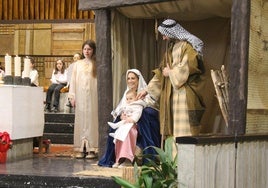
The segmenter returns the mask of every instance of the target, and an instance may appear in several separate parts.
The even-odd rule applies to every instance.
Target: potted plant
[[[140,167],[135,163],[134,166],[135,182],[134,184],[130,182],[119,177],[112,176],[115,182],[123,187],[128,188],[145,188],[149,187],[156,188],[161,188],[165,187],[174,188],[178,186],[177,177],[177,154],[173,158],[173,146],[175,143],[173,137],[170,137],[165,140],[165,145],[164,150],[160,149],[161,148],[150,146],[154,148],[157,154],[155,155],[149,155],[143,156],[148,162]]]
[[[6,161],[6,159],[7,151],[12,148],[12,142],[8,133],[6,132],[0,132],[0,163],[5,163]]]

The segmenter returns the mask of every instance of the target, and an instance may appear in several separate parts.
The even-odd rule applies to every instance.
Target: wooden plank
[[[54,12],[55,8],[55,0],[49,0],[49,8],[50,6],[49,15],[49,19],[54,19],[55,17],[54,13],[56,12]]]
[[[60,3],[60,19],[64,19],[65,17],[65,0],[61,0]]]
[[[47,2],[46,1],[45,6],[44,19],[47,20],[49,19],[49,10],[50,12],[49,2]]]
[[[53,32],[55,30],[72,29],[74,28],[74,24],[75,24],[75,28],[79,29],[83,29],[84,27],[84,23],[58,23],[58,24],[56,23],[54,24],[53,25],[53,29],[52,27]]]
[[[3,10],[9,10],[8,9],[8,0],[3,0],[2,4],[3,2]],[[6,11],[4,11],[3,15],[5,16],[3,16],[4,20],[7,20],[8,18],[8,12]]]
[[[23,13],[23,19],[28,20],[30,15],[29,11],[30,13],[30,5],[29,1],[31,0],[23,0],[23,11],[22,9]]]
[[[250,12],[250,0],[241,1],[239,0],[233,0],[231,20],[231,52],[230,56],[231,58],[229,68],[230,81],[229,94],[230,98],[229,107],[229,121],[228,134],[244,134],[246,129],[246,117],[247,103],[248,69],[248,62],[249,40]]]
[[[78,8],[77,1],[72,1],[71,4],[72,2],[71,9],[72,7],[71,15],[72,13],[71,18],[72,19],[76,19],[77,17]]]
[[[65,41],[67,40],[63,41],[62,40],[58,41],[54,40],[53,47],[52,45],[53,51],[56,50],[63,49],[61,50],[72,49],[81,49],[81,45],[82,45],[81,41]]]
[[[12,20],[13,18],[13,13],[12,9],[13,5],[13,1],[8,1],[8,10],[11,10],[9,11],[8,12],[8,20]]]
[[[29,15],[29,20],[31,20],[35,18],[34,15],[34,3],[30,3],[32,2],[34,2],[29,0],[29,5],[28,3],[30,12]]]
[[[99,156],[103,155],[105,151],[108,127],[107,122],[112,120],[110,113],[112,110],[113,105],[112,103],[113,99],[112,80],[112,73],[111,50],[111,14],[109,10],[97,10],[96,13],[95,23],[96,27],[96,39],[98,42],[96,43],[97,47],[96,52],[97,66],[98,100],[98,109],[99,131]]]
[[[61,4],[60,0],[55,0],[55,4],[54,9],[55,7],[54,12],[54,17],[51,19],[60,19],[60,2]]]
[[[43,20],[44,20],[45,16],[45,4],[44,0],[39,0],[39,9],[40,19]]]
[[[84,31],[84,29],[82,28],[74,28],[72,29],[62,29],[52,30],[52,33],[73,33],[71,32],[76,33],[83,33]]]
[[[0,10],[4,11],[2,10],[4,10],[3,7],[3,0],[0,0]],[[0,15],[0,20],[3,20],[3,12],[1,12]]]
[[[35,13],[34,18],[37,20],[41,19],[40,18],[39,5],[39,0],[35,0],[34,3],[35,1],[34,6],[35,7],[33,7],[35,11],[34,10]]]
[[[81,52],[81,49],[77,50],[74,49],[70,50],[54,50],[52,53],[52,55],[62,55],[60,56],[68,55],[72,55],[78,52]]]
[[[66,0],[66,19],[72,19],[71,15],[72,13],[72,3],[71,5],[72,1],[73,0]]]
[[[81,10],[93,10],[109,8],[119,7],[137,5],[142,4],[153,3],[157,3],[171,1],[175,1],[173,0],[79,0],[79,5],[78,9]]]
[[[13,12],[14,10],[13,15],[13,19],[19,19],[19,2],[17,0],[15,2],[14,0],[13,8]]]
[[[68,41],[72,40],[76,41],[75,40],[77,41],[78,39],[81,43],[82,44],[84,40],[83,39],[84,33],[53,33],[53,40],[65,40],[67,39]]]
[[[24,12],[24,5],[23,1],[19,1],[19,19],[22,20],[24,19],[24,14],[23,16]]]

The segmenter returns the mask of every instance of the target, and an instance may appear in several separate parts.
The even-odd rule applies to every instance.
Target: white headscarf
[[[190,33],[186,30],[179,24],[174,20],[170,19],[167,19],[161,23],[158,28],[158,31],[163,35],[173,39],[176,39],[188,41],[198,53],[202,56],[202,49],[204,44],[203,41],[198,38]]]
[[[138,77],[139,81],[138,85],[137,92],[138,93],[143,90],[147,87],[147,84],[144,79],[140,71],[136,69],[129,69],[128,71],[127,69],[126,76],[126,82],[127,80],[128,74],[131,72],[135,73]],[[120,101],[116,108],[111,112],[112,115],[115,119],[121,112],[121,110],[124,105],[125,107],[126,101],[126,94],[129,89],[130,89],[127,85],[127,88],[124,93],[123,96]]]

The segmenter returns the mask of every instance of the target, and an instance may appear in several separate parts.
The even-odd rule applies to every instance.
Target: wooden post
[[[110,32],[111,24],[111,14],[109,10],[95,10],[95,17],[96,39],[96,48],[97,70],[98,96],[98,108],[99,130],[99,157],[101,157],[105,151],[108,128],[107,122],[113,120],[111,115],[113,98],[112,85],[112,73],[111,50],[111,30]]]
[[[233,135],[234,134],[245,134],[246,122],[247,103],[248,69],[248,59],[249,41],[250,7],[250,0],[243,0],[245,1],[237,0],[233,0],[231,20],[231,53],[230,57],[229,74],[230,75],[229,82],[230,80],[229,95],[230,99],[229,104],[229,122],[228,133]]]

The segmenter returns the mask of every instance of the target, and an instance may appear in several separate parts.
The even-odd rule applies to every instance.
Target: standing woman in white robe
[[[92,159],[97,157],[96,153],[98,152],[98,104],[97,87],[96,64],[96,46],[95,42],[91,40],[88,40],[83,43],[82,48],[83,53],[82,59],[75,62],[73,68],[69,91],[69,99],[71,103],[75,108],[75,115],[74,138],[74,151],[79,152],[76,154],[76,158],[81,158]],[[84,154],[84,147],[87,150]]]

